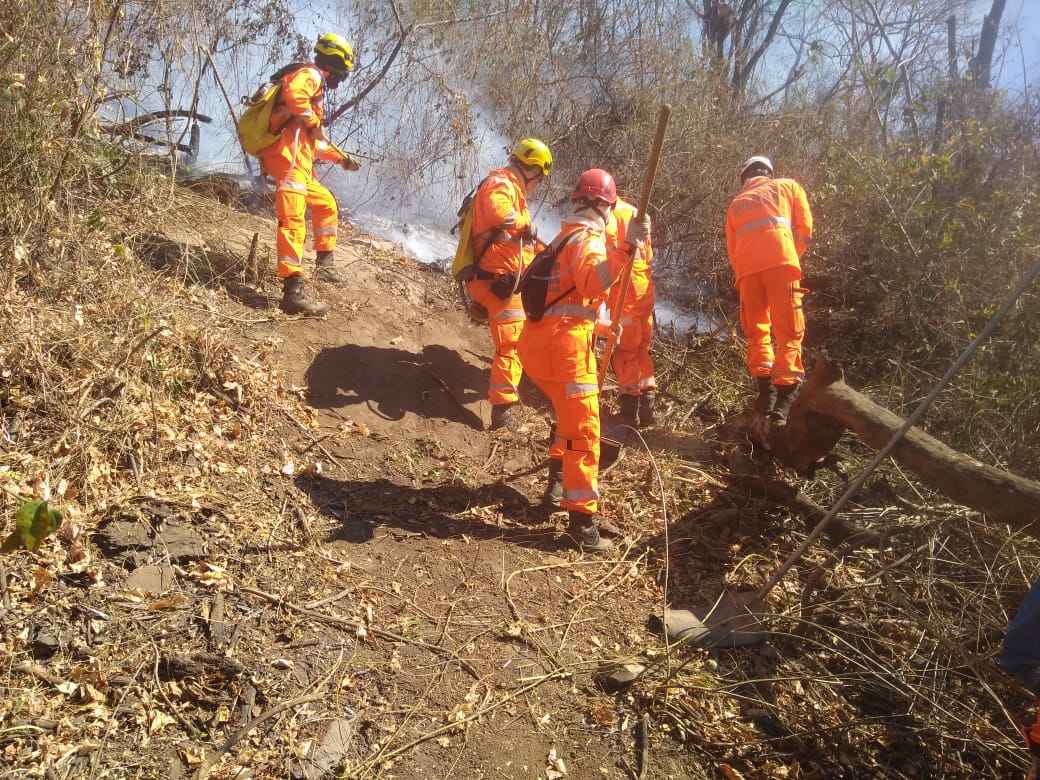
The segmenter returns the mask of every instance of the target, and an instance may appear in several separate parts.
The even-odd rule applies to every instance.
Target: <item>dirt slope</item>
[[[65,581],[56,592],[71,610],[25,620],[24,636],[54,642],[36,658],[60,677],[80,668],[69,649],[80,640],[76,614],[105,613],[90,653],[91,690],[114,698],[119,715],[93,730],[96,741],[61,758],[57,741],[47,751],[66,776],[191,777],[381,776],[442,778],[627,777],[621,757],[633,762],[630,715],[590,680],[598,662],[643,649],[649,641],[642,627],[659,596],[642,556],[624,542],[612,559],[582,558],[559,539],[564,518],[539,506],[547,418],[531,391],[520,431],[487,434],[486,373],[490,345],[485,332],[459,313],[446,277],[402,257],[392,246],[347,232],[337,257],[351,281],[342,288],[312,286],[334,306],[327,319],[287,318],[278,311],[274,279],[255,289],[240,279],[255,232],[262,264],[272,256],[273,222],[185,193],[140,248],[164,273],[204,283],[193,296],[232,334],[246,360],[268,365],[282,393],[304,405],[267,421],[269,452],[259,448],[250,468],[213,476],[208,489],[189,503],[139,495],[107,510],[91,538],[100,552],[96,570],[107,588],[81,591]],[[663,750],[654,777],[686,776]],[[62,705],[33,695],[23,705],[59,713]],[[265,718],[247,733],[238,731],[258,717]]]

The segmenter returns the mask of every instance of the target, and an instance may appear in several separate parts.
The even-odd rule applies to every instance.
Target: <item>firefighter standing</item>
[[[804,190],[795,180],[783,178],[773,179],[773,164],[767,157],[755,156],[747,160],[741,168],[742,187],[729,206],[726,222],[727,249],[739,293],[742,328],[747,342],[747,366],[758,385],[758,396],[754,405],[756,411],[778,421],[785,419],[795,392],[804,375],[801,349],[805,326],[803,314],[800,259],[806,250],[812,235],[812,217]],[[770,336],[776,343],[775,354]]]
[[[631,283],[620,315],[621,333],[612,358],[612,366],[619,386],[622,421],[633,427],[653,426],[656,383],[653,363],[650,352],[654,329],[655,288],[651,265],[654,256],[649,235],[645,244],[635,255],[632,262]],[[627,232],[636,214],[636,207],[619,197],[612,211],[606,229],[607,245],[618,249],[625,244]],[[622,291],[620,285],[615,285],[611,290],[609,309],[615,311],[618,297]]]
[[[278,104],[271,114],[270,130],[279,134],[278,140],[259,154],[263,172],[276,180],[275,205],[278,222],[276,241],[278,260],[277,274],[283,281],[282,311],[293,314],[322,314],[328,311],[328,305],[304,297],[302,260],[306,235],[305,212],[309,205],[311,212],[318,279],[341,284],[345,280],[335,271],[333,258],[338,229],[338,206],[332,193],[314,178],[313,167],[316,160],[338,163],[348,170],[357,170],[360,165],[327,142],[322,125],[325,85],[334,89],[354,68],[353,49],[342,36],[329,32],[316,41],[314,62],[291,65],[279,72],[282,85]]]
[[[553,404],[556,420],[555,437],[550,449],[550,495],[554,483],[562,482],[561,506],[569,512],[569,535],[579,547],[599,552],[609,550],[613,545],[599,534],[597,518],[600,425],[596,360],[592,344],[597,310],[633,253],[644,244],[649,230],[646,221],[630,224],[622,248],[608,248],[604,235],[617,195],[613,177],[606,172],[595,168],[582,174],[571,196],[572,213],[564,219],[560,235],[554,240],[560,248],[545,300],[548,307],[539,322],[529,322],[520,337],[519,352],[526,372]]]
[[[553,160],[550,150],[542,141],[526,137],[514,147],[506,167],[492,170],[480,186],[474,198],[471,237],[476,262],[466,288],[469,296],[487,310],[489,329],[494,351],[490,373],[488,399],[492,407],[491,430],[510,424],[512,411],[519,399],[517,390],[523,371],[516,346],[524,327],[525,315],[517,288],[518,279],[535,253],[535,237],[526,199],[543,179],[551,173]]]

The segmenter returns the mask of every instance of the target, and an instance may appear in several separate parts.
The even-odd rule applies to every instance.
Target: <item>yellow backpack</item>
[[[451,270],[455,279],[463,283],[472,277],[480,258],[475,255],[472,231],[472,226],[474,215],[473,202],[478,192],[487,180],[486,178],[466,195],[460,208],[457,213],[459,220],[453,228],[451,232],[458,235],[459,241],[455,257],[453,261]]]
[[[307,67],[310,63],[293,63],[280,69],[270,77],[269,82],[263,85],[249,98],[241,99],[245,109],[238,121],[237,131],[240,142],[245,152],[255,156],[276,142],[280,133],[272,133],[270,127],[272,113],[279,100],[283,77],[303,67]]]

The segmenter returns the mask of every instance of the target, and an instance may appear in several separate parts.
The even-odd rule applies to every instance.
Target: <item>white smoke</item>
[[[492,169],[506,164],[510,145],[517,140],[496,126],[475,85],[464,81],[437,50],[436,42],[415,36],[410,45],[423,46],[422,66],[437,77],[424,80],[419,73],[390,71],[384,85],[377,86],[353,114],[348,114],[331,128],[331,136],[347,151],[361,155],[362,170],[351,174],[333,166],[319,166],[318,177],[334,192],[346,217],[364,230],[399,245],[407,254],[422,262],[443,262],[453,257],[458,239],[451,233],[462,198]],[[256,160],[248,169],[236,138],[227,102],[209,73],[202,81],[198,110],[215,121],[202,127],[200,153],[192,166],[199,172],[223,172],[240,175],[258,172]],[[298,0],[296,27],[309,40],[328,30],[339,31],[356,43],[356,54],[362,67],[374,57],[371,29],[359,29],[354,0]],[[261,46],[236,51],[234,59],[216,57],[216,64],[235,111],[241,112],[240,98],[255,91],[281,63],[269,63],[270,49]],[[561,217],[554,204],[567,193],[570,183],[550,179],[528,201],[540,237],[546,242],[558,233]],[[430,149],[430,139],[445,138],[444,127],[457,110],[467,119],[462,149]],[[677,331],[706,328],[701,318],[685,314],[663,301],[657,309],[659,324],[675,324]],[[331,96],[330,105],[339,105],[372,77],[374,68],[355,76]],[[177,90],[177,107],[190,106],[196,73],[186,68]]]

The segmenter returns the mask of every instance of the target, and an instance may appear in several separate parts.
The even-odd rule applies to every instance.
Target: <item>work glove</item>
[[[633,221],[629,226],[626,235],[626,242],[632,250],[636,250],[646,243],[649,239],[651,226],[649,216],[644,215],[637,221]]]
[[[504,300],[513,295],[515,290],[518,277],[515,273],[510,273],[497,276],[488,287],[499,299]]]
[[[344,155],[344,159],[340,163],[341,167],[348,172],[352,172],[360,170],[361,166],[360,162],[349,155]]]

